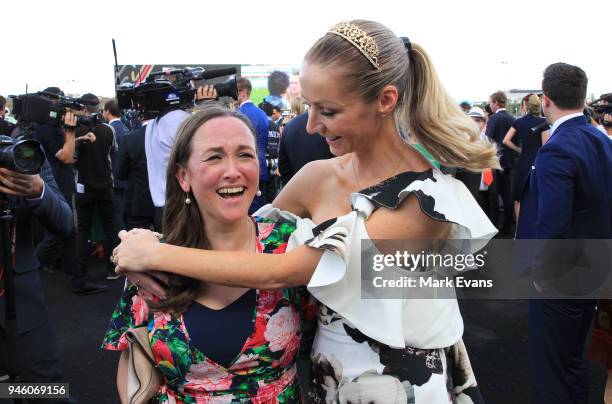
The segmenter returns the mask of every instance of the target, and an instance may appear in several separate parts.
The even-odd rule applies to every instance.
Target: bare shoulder
[[[323,189],[326,189],[326,184],[333,178],[335,171],[335,164],[334,159],[312,161],[307,164],[295,174],[275,199],[273,205],[281,209],[289,211],[301,217],[311,217],[311,213],[314,196],[321,193]]]
[[[451,223],[433,219],[422,211],[419,201],[415,195],[409,195],[403,200],[398,208],[394,209],[380,208],[373,212],[372,216],[366,221],[366,226],[369,236],[373,239],[442,239],[446,238],[450,230]]]

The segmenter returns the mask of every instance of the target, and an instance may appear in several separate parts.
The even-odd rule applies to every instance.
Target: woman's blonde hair
[[[342,36],[329,32],[315,43],[306,54],[305,60],[320,66],[338,66],[345,71],[344,90],[359,96],[367,103],[374,102],[381,93],[384,87],[390,84],[396,87],[400,95],[394,114],[399,133],[406,133],[414,138],[437,160],[444,165],[452,167],[462,167],[476,172],[486,168],[499,168],[496,146],[487,140],[481,140],[479,128],[457,105],[449,96],[441,85],[430,58],[419,45],[412,43],[410,52],[405,46],[404,42],[385,26],[376,22],[364,20],[355,20],[348,23],[357,27],[374,40],[377,47],[377,62],[380,69],[376,69],[361,49]]]
[[[541,105],[539,97],[533,94],[528,97],[527,102],[528,113],[535,116],[541,116]]]

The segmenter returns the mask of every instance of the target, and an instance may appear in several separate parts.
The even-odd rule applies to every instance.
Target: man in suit
[[[125,181],[126,185],[124,200],[124,220],[126,229],[139,228],[149,228],[154,225],[154,207],[149,188],[149,181],[147,169],[147,161],[145,151],[145,137],[146,129],[144,126],[136,130],[126,137],[119,151],[116,175],[119,180]]]
[[[587,78],[585,72],[578,67],[556,62],[545,70],[542,84],[543,92],[543,111],[551,125],[549,141],[539,150],[530,174],[529,185],[521,199],[521,211],[517,231],[517,239],[573,239],[569,246],[587,244],[579,239],[612,239],[612,142],[596,128],[588,123],[582,112],[587,89]],[[533,299],[529,305],[529,318],[534,364],[536,402],[543,404],[587,403],[589,375],[587,362],[584,357],[585,343],[594,315],[596,300],[553,300]],[[546,284],[551,278],[549,272],[546,277],[531,273],[536,283]],[[606,271],[610,268],[592,268]],[[596,271],[592,271],[592,276],[597,276]]]
[[[493,224],[498,227],[498,195],[501,196],[504,207],[504,219],[501,233],[507,234],[511,234],[512,228],[514,203],[512,193],[511,179],[516,157],[516,153],[511,149],[503,144],[503,140],[506,134],[516,119],[506,111],[507,97],[505,93],[500,90],[490,95],[489,101],[493,114],[489,116],[485,133],[492,141],[496,142],[501,153],[500,158],[500,163],[502,170],[495,170],[495,180],[497,183],[497,195],[493,195],[494,199],[493,213]]]
[[[325,139],[318,134],[309,134],[306,130],[306,126],[308,119],[308,111],[294,118],[286,126],[280,144],[278,168],[284,185],[305,165],[310,162],[316,160],[328,159],[334,157],[330,151]]]
[[[274,188],[270,184],[270,175],[267,163],[266,154],[268,139],[269,122],[266,113],[255,105],[250,98],[252,87],[251,82],[245,78],[239,78],[237,82],[239,111],[249,118],[255,130],[256,136],[259,165],[259,190],[263,194],[256,196],[249,210],[252,213],[265,204],[270,202],[273,197],[269,191]]]
[[[117,144],[117,151],[111,152],[111,162],[113,177],[113,184],[115,208],[115,220],[118,230],[122,230],[125,226],[123,220],[124,196],[126,185],[125,181],[117,179],[118,156],[129,130],[120,119],[120,111],[116,99],[111,99],[104,104],[102,115],[105,120],[113,130],[115,140]]]
[[[115,220],[115,210],[112,171],[110,161],[110,156],[116,149],[116,145],[111,127],[105,124],[97,124],[93,128],[83,125],[76,128],[76,136],[84,136],[92,130],[96,140],[92,142],[80,142],[78,148],[78,159],[75,164],[78,181],[76,197],[77,221],[77,252],[79,259],[79,268],[78,275],[74,280],[77,284],[74,288],[79,288],[78,284],[85,284],[87,280],[87,261],[90,254],[89,240],[94,210],[97,207],[105,237],[104,250],[107,260],[107,280],[118,279],[110,260],[111,251],[118,245],[117,228]],[[88,93],[80,97],[88,103],[85,107],[84,114],[93,114],[98,112],[99,99],[93,94]]]
[[[17,326],[17,351],[21,378],[21,382],[38,383],[56,383],[63,382],[63,376],[60,369],[54,330],[49,318],[38,269],[39,265],[35,252],[33,240],[33,217],[39,220],[47,231],[65,237],[73,231],[73,222],[72,211],[62,195],[54,179],[50,165],[46,160],[39,175],[25,175],[0,167],[0,194],[24,198],[16,211],[16,258],[14,272],[14,280]],[[7,347],[5,315],[5,294],[3,289],[2,272],[0,270],[0,377],[7,373]],[[73,402],[71,398],[63,400],[39,400],[43,402]]]

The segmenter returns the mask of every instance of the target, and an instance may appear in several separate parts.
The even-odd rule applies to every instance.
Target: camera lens
[[[19,172],[27,174],[34,174],[39,172],[44,160],[44,154],[41,149],[38,142],[30,140],[24,140],[14,145],[13,154],[15,167]]]

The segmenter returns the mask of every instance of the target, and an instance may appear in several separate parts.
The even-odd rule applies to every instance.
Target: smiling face
[[[191,151],[185,167],[178,166],[176,176],[183,191],[187,192],[191,191],[194,196],[205,223],[220,222],[230,222],[244,218],[247,214],[258,187],[259,169],[254,138],[249,128],[237,118],[224,116],[211,119],[197,129],[191,142]]]
[[[376,102],[366,104],[359,96],[346,92],[340,85],[344,79],[342,70],[333,66],[324,67],[304,61],[300,75],[303,98],[310,107],[308,121],[306,129],[310,134],[319,133],[325,138],[333,154],[339,156],[366,147],[374,141],[382,123],[380,111]]]

